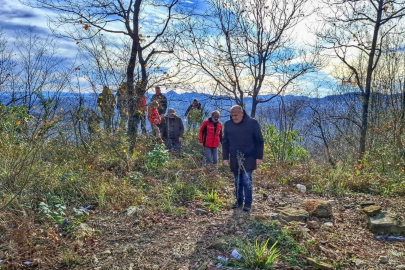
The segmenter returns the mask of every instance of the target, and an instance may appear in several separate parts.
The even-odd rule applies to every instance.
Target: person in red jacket
[[[153,101],[149,104],[148,111],[148,119],[152,127],[152,135],[158,137],[156,138],[160,138],[160,131],[158,125],[162,124],[161,123],[161,117],[158,110],[159,104],[157,101]]]
[[[213,111],[211,116],[208,120],[204,121],[200,129],[199,135],[199,139],[200,145],[204,146],[204,152],[205,158],[207,165],[208,163],[217,164],[218,162],[218,148],[220,143],[222,139],[222,124],[218,121],[220,117],[219,111]]]

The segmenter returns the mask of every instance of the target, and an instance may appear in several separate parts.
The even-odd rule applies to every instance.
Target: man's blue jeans
[[[248,172],[244,172],[234,173],[235,189],[235,194],[237,199],[237,203],[241,206],[244,202],[245,206],[251,206],[253,200],[252,196],[253,192],[253,188],[252,171]]]

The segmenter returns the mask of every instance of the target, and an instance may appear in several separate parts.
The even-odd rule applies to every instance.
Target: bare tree
[[[366,143],[369,119],[370,100],[373,84],[373,74],[383,53],[382,45],[388,34],[394,33],[400,20],[405,14],[405,1],[378,0],[374,1],[362,0],[336,0],[324,2],[328,11],[322,16],[327,26],[317,33],[318,37],[322,40],[323,44],[327,44],[324,48],[332,50],[337,57],[347,66],[352,75],[354,85],[357,87],[361,95],[361,119],[359,145],[358,153],[361,159],[367,149]],[[360,54],[365,56],[366,66],[360,65],[356,67],[353,63],[353,57]]]
[[[304,74],[315,71],[316,67],[320,64],[316,53],[307,53],[293,45],[292,30],[306,15],[304,10],[306,1],[300,0],[267,1],[263,0],[242,1],[238,0],[206,0],[208,8],[204,14],[183,22],[183,33],[187,38],[182,41],[182,50],[179,50],[179,59],[186,62],[200,74],[202,78],[212,80],[216,83],[214,94],[224,94],[228,97],[241,106],[245,106],[244,98],[251,96],[253,100],[251,115],[255,117],[258,104],[268,102],[293,85]],[[270,94],[264,98],[263,94]]]
[[[131,0],[124,1],[114,0],[93,0],[89,1],[75,0],[62,1],[44,0],[28,0],[24,3],[34,7],[46,8],[58,13],[57,19],[51,19],[51,24],[57,28],[62,27],[65,35],[78,41],[88,38],[83,32],[93,29],[94,35],[101,32],[113,35],[125,35],[131,39],[130,56],[126,66],[127,93],[129,98],[128,107],[129,116],[128,129],[128,134],[130,138],[130,146],[131,152],[136,141],[138,125],[140,116],[137,108],[138,102],[146,92],[149,79],[149,71],[155,59],[163,54],[169,54],[173,52],[177,36],[167,35],[173,20],[182,18],[178,15],[191,5],[189,4],[180,5],[180,0],[161,1]],[[134,72],[138,62],[139,76],[138,80],[134,83]],[[133,90],[135,86],[136,96]],[[158,17],[154,12],[159,13]]]
[[[0,29],[0,92],[6,91],[8,90],[6,84],[9,83],[15,71],[16,65],[16,64],[12,57],[13,51],[8,48],[8,41],[2,29]]]

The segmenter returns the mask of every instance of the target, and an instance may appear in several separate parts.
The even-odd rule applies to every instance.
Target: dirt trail
[[[81,269],[171,269],[196,269],[203,261],[208,263],[220,255],[230,257],[230,250],[219,251],[209,247],[218,239],[228,239],[232,237],[245,237],[249,232],[249,227],[255,219],[262,214],[275,212],[277,207],[289,205],[298,208],[305,199],[316,198],[331,200],[334,214],[332,219],[316,219],[321,224],[328,221],[333,222],[333,227],[309,230],[306,236],[297,240],[301,243],[312,241],[312,245],[307,246],[310,255],[319,259],[326,259],[330,261],[341,262],[340,269],[400,269],[401,265],[405,265],[405,243],[379,240],[366,228],[366,217],[359,208],[360,201],[371,200],[385,209],[397,213],[405,213],[404,203],[401,198],[387,199],[378,197],[359,195],[354,195],[336,198],[332,197],[321,197],[313,194],[299,193],[294,186],[283,186],[275,184],[271,190],[265,191],[269,198],[264,201],[261,193],[255,190],[254,194],[254,206],[249,214],[239,210],[225,209],[219,214],[209,213],[205,215],[196,215],[195,210],[199,207],[198,202],[190,202],[185,207],[187,213],[180,216],[169,214],[159,214],[147,217],[140,221],[133,217],[129,217],[117,211],[96,216],[88,224],[95,229],[100,230],[100,234],[93,241],[87,242],[82,248],[86,248],[85,256],[87,263]],[[379,257],[384,255],[390,259],[388,264],[379,264]],[[285,265],[278,265],[277,269],[291,269]],[[141,230],[137,228],[140,223],[144,226]]]

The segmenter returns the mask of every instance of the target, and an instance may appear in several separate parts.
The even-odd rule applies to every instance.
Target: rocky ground
[[[272,183],[266,185],[266,189],[255,187],[254,205],[251,212],[247,213],[227,207],[220,213],[214,213],[204,210],[201,200],[182,203],[185,213],[178,215],[171,213],[162,213],[150,215],[143,208],[115,209],[101,212],[96,208],[74,234],[62,236],[60,230],[39,225],[23,213],[14,213],[18,218],[11,219],[3,214],[0,230],[0,251],[0,269],[110,269],[171,269],[179,270],[194,269],[221,269],[214,266],[219,263],[218,256],[230,258],[234,239],[246,239],[254,232],[255,224],[277,221],[280,226],[297,232],[295,240],[302,246],[306,247],[307,253],[296,256],[301,267],[278,261],[274,266],[278,269],[405,269],[405,243],[399,239],[378,239],[370,230],[367,225],[369,219],[362,209],[361,203],[379,205],[383,211],[399,214],[405,213],[405,205],[402,198],[384,198],[362,194],[352,194],[340,197],[320,196],[308,192],[302,193],[293,185],[283,185]],[[311,199],[319,199],[331,204],[333,216],[321,218],[304,212],[288,214],[291,210],[304,209],[303,202]],[[314,203],[308,203],[305,210],[315,211]],[[232,195],[232,185],[225,192]],[[285,222],[291,219],[298,222]],[[223,266],[224,269],[237,269]]]

